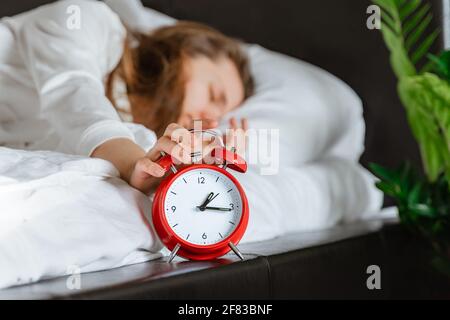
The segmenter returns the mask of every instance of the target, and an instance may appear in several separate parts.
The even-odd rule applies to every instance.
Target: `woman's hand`
[[[164,169],[156,161],[161,157],[161,152],[172,156],[172,160],[177,164],[181,163],[186,164],[191,163],[191,154],[193,139],[196,139],[186,128],[174,123],[168,126],[164,134],[157,142],[153,148],[145,155],[136,160],[129,173],[127,180],[129,184],[147,194],[159,182],[159,178],[163,177],[165,173]]]
[[[196,137],[183,127],[177,124],[170,124],[167,128],[164,134],[157,142],[153,148],[147,153],[138,145],[129,139],[123,138],[111,139],[97,147],[91,155],[91,157],[100,158],[111,162],[118,170],[122,179],[129,183],[133,187],[148,195],[165,173],[164,169],[156,163],[162,152],[172,156],[172,159],[176,164],[183,163],[187,164],[191,162],[191,146],[195,141]]]
[[[180,125],[173,123],[168,126],[163,136],[159,138],[154,147],[147,153],[139,146],[131,140],[124,138],[113,139],[107,141],[95,149],[91,157],[101,158],[109,161],[114,164],[120,173],[121,178],[128,182],[131,186],[148,195],[164,175],[165,171],[157,162],[161,156],[161,152],[172,156],[172,161],[176,164],[190,164],[192,160],[190,152],[202,150],[203,155],[207,154],[213,149],[213,141],[205,141],[202,135],[192,133]],[[203,121],[204,128],[212,128],[215,122]]]
[[[234,148],[237,154],[243,158],[245,158],[247,141],[246,137],[246,133],[248,129],[248,122],[246,118],[242,118],[239,124],[236,118],[232,117],[229,122],[230,128],[226,132],[223,138],[227,149],[230,150]]]

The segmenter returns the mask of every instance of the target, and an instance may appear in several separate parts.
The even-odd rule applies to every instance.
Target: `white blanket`
[[[341,222],[348,222],[377,215],[383,198],[373,185],[374,177],[357,163],[363,148],[364,127],[361,102],[354,92],[343,83],[326,72],[309,64],[274,53],[257,46],[249,46],[248,50],[256,80],[256,94],[232,115],[248,117],[252,128],[279,129],[280,160],[277,175],[261,175],[262,163],[253,163],[247,174],[235,174],[243,185],[250,202],[250,223],[243,240],[247,242],[267,239],[291,232],[329,227]],[[85,272],[116,267],[158,257],[161,246],[149,222],[151,201],[118,178],[116,170],[106,161],[48,152],[29,152],[0,148],[0,288],[39,280],[43,278],[63,275],[76,269]],[[139,2],[108,0],[108,4],[124,15],[123,19],[142,23],[133,27],[143,29],[174,22],[170,18],[139,6]],[[137,140],[147,150],[150,146],[140,126]],[[130,3],[129,10],[122,10],[125,3]]]
[[[31,152],[0,148],[0,288],[8,286],[36,281],[42,278],[62,275],[78,270],[85,272],[105,269],[148,260],[160,256],[161,245],[148,221],[151,203],[147,197],[129,186],[117,176],[117,171],[109,162],[98,159],[91,159],[49,152]]]

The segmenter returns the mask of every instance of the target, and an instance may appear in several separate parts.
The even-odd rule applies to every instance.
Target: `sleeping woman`
[[[242,145],[233,144],[245,140],[244,131],[248,129],[247,117],[255,129],[275,129],[279,131],[279,142],[273,150],[280,156],[276,174],[266,175],[258,173],[258,164],[249,166],[249,171],[239,177],[249,199],[252,213],[244,241],[268,239],[285,233],[329,227],[343,221],[351,221],[377,213],[382,202],[381,194],[374,188],[374,177],[357,162],[364,148],[364,124],[360,99],[348,86],[325,71],[298,60],[274,53],[257,46],[244,46],[209,27],[194,23],[178,22],[142,7],[139,1],[105,0],[117,14],[101,1],[63,0],[11,18],[1,19],[0,27],[0,145],[22,149],[55,151],[104,159],[114,164],[123,179],[136,189],[148,194],[164,173],[156,162],[162,151],[185,163],[190,162],[190,129],[194,120],[203,120],[203,128],[226,124],[237,137],[227,140],[228,147],[237,147],[238,153],[243,151]],[[170,23],[156,23],[155,19],[169,19]],[[249,149],[256,145],[249,134]],[[125,92],[125,104],[119,91]],[[267,143],[259,149],[267,152]],[[135,33],[140,24],[143,32]],[[254,150],[247,150],[248,159]]]
[[[189,163],[192,145],[189,132],[194,120],[202,120],[203,128],[213,128],[224,115],[241,105],[244,100],[252,94],[253,83],[246,56],[238,42],[205,25],[187,22],[159,28],[148,34],[128,32],[118,17],[102,2],[80,1],[60,1],[2,21],[3,29],[0,33],[3,46],[0,53],[0,80],[0,145],[30,149],[44,149],[105,159],[114,164],[123,179],[146,194],[165,172],[156,162],[163,151],[183,163]],[[154,132],[158,140],[148,152],[138,144],[132,131],[118,114],[127,116],[133,122],[144,126]],[[119,84],[124,84],[128,103],[124,111],[115,92]],[[232,129],[247,128],[247,121],[243,118],[239,124],[234,118],[229,122]],[[71,12],[77,13],[78,17],[70,16]]]

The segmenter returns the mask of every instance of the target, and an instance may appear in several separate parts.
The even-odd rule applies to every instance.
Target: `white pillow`
[[[354,91],[342,81],[324,70],[303,61],[278,53],[266,49],[258,45],[247,45],[246,47],[256,84],[256,93],[239,108],[227,115],[222,124],[224,129],[230,117],[248,117],[250,127],[257,129],[272,129],[279,130],[280,144],[280,166],[298,166],[330,156],[337,156],[357,162],[364,149],[364,140],[365,126],[362,114],[362,105],[361,101]]]

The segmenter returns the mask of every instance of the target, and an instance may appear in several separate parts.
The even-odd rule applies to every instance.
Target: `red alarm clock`
[[[242,187],[236,178],[227,172],[227,168],[243,173],[247,170],[247,163],[233,151],[226,150],[220,137],[213,130],[202,131],[219,138],[222,146],[214,149],[211,154],[212,158],[218,160],[219,165],[212,165],[201,163],[196,163],[176,169],[170,155],[163,155],[158,162],[167,172],[171,168],[171,173],[165,178],[156,191],[153,202],[152,216],[155,229],[160,239],[167,248],[172,251],[168,261],[171,262],[176,255],[193,260],[209,260],[222,256],[232,250],[240,259],[244,259],[236,246],[244,234],[248,223],[249,215],[249,208],[247,198]]]

